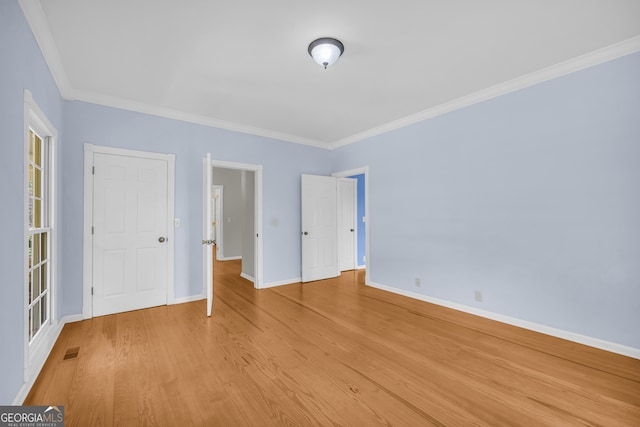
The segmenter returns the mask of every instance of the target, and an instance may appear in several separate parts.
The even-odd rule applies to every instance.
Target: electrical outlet
[[[421,279],[419,278],[415,278],[415,285],[416,287],[420,287],[421,285]]]
[[[483,300],[483,295],[481,291],[475,291],[475,300],[479,302],[482,302]]]

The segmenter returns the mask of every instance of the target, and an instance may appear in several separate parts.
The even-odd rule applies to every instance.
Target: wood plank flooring
[[[474,425],[501,426],[640,426],[640,361],[524,330],[363,286],[364,272],[348,272],[336,279],[256,291],[240,274],[238,260],[216,264],[214,315],[207,319],[204,301],[161,307],[96,318],[66,325],[25,404],[34,405],[65,405],[66,426],[378,426],[465,426]],[[66,350],[79,347],[78,357],[64,360]]]

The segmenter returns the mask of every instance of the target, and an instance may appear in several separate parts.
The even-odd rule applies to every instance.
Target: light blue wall
[[[366,266],[365,258],[366,254],[366,234],[365,223],[363,220],[366,211],[365,198],[365,174],[361,174],[352,176],[348,178],[353,178],[357,180],[357,247],[358,257],[357,262],[358,266]]]
[[[369,165],[371,253],[367,263],[374,282],[601,339],[640,349],[640,53],[622,58],[332,151],[334,172]],[[474,290],[484,292],[484,302],[474,301]],[[415,277],[421,278],[421,288],[414,287]]]
[[[5,203],[0,212],[2,235],[0,242],[0,405],[12,402],[23,382],[23,263],[21,249],[23,245],[23,89],[27,87],[60,134],[59,258],[60,316],[82,312],[82,275],[83,143],[176,154],[176,216],[182,218],[182,227],[176,230],[175,294],[178,298],[201,293],[200,253],[201,227],[201,157],[210,150],[216,159],[264,165],[264,278],[266,283],[300,277],[300,173],[320,174],[369,166],[371,251],[368,268],[375,282],[634,347],[640,349],[640,166],[640,54],[635,54],[330,152],[309,147],[80,102],[63,102],[16,1],[0,1],[0,196]],[[473,300],[473,290],[482,290],[485,300],[481,304]],[[413,287],[415,277],[422,279],[422,288]]]
[[[23,319],[24,281],[23,261],[24,233],[24,150],[24,88],[30,89],[34,99],[61,134],[62,112],[62,101],[17,1],[0,1],[0,199],[2,203],[0,210],[0,293],[0,404],[8,404],[12,402],[23,383],[23,337],[24,323]]]
[[[326,175],[330,173],[330,153],[325,150],[138,113],[76,101],[64,103],[64,119],[65,141],[62,154],[65,160],[62,183],[64,189],[63,204],[68,208],[65,213],[65,237],[63,248],[65,255],[66,289],[63,305],[63,314],[76,314],[82,312],[82,270],[77,266],[82,257],[83,143],[105,146],[176,154],[175,216],[182,219],[182,227],[175,230],[175,294],[177,298],[201,294],[202,285],[201,279],[202,187],[202,157],[211,151],[216,160],[221,160],[263,165],[263,207],[264,283],[300,278],[300,174],[305,173]]]
[[[175,214],[182,219],[182,227],[175,231],[175,294],[177,298],[201,294],[201,267],[202,179],[201,160],[207,151],[212,152],[216,159],[263,165],[264,211],[264,282],[288,280],[300,277],[300,174],[330,174],[330,153],[324,150],[142,114],[80,102],[67,102],[62,100],[17,1],[0,1],[0,172],[0,197],[5,202],[0,212],[2,232],[0,242],[0,404],[10,404],[16,396],[23,382],[23,202],[23,89],[32,91],[35,100],[59,132],[59,196],[58,200],[59,258],[59,316],[81,314],[82,308],[83,146],[85,142],[107,146],[176,154],[176,193]]]

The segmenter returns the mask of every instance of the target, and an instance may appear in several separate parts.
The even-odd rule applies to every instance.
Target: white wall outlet
[[[415,285],[416,287],[420,287],[421,285],[421,279],[419,278],[415,278]]]
[[[479,302],[482,302],[483,300],[483,295],[481,291],[475,291],[475,300]]]

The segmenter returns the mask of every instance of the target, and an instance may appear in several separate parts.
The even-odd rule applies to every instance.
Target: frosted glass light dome
[[[308,51],[311,57],[320,65],[324,66],[325,69],[337,61],[344,51],[344,45],[339,40],[332,38],[319,38],[311,43],[308,48]]]

